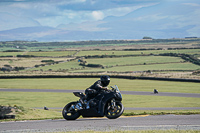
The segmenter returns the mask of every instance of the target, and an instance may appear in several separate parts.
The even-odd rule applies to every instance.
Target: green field
[[[0,52],[0,56],[10,56],[25,55],[32,55],[38,57],[38,56],[41,57],[47,57],[45,56],[50,57],[58,57],[67,56],[71,56],[77,52],[75,51],[43,51],[37,52],[25,51],[23,52]]]
[[[78,90],[84,90],[90,86],[96,81],[100,79],[97,78],[41,78],[37,79],[0,79],[0,88],[6,88],[17,89],[15,88],[22,89],[49,89]],[[186,93],[200,93],[199,84],[200,83],[184,82],[163,81],[147,80],[136,80],[122,79],[112,78],[110,84],[111,85],[118,85],[121,91],[140,91],[153,92],[153,88],[159,90],[159,92],[165,92]]]
[[[170,53],[177,53],[192,54],[200,54],[200,49],[183,49],[181,50],[141,50],[131,51],[115,50],[109,51],[111,50],[99,50],[93,51],[95,50],[86,51],[88,50],[77,52],[79,53],[75,56],[85,56],[92,55],[90,56],[95,55],[142,55],[155,54]]]
[[[142,64],[147,63],[145,64],[154,63],[164,63],[179,62],[184,61],[180,58],[176,57],[172,57],[156,56],[139,56],[137,57],[132,57],[116,58],[107,58],[91,59],[86,59],[83,61],[87,61],[88,64],[100,64],[104,66],[113,66],[118,65],[135,64]]]
[[[41,107],[47,106],[48,107],[64,107],[68,102],[73,101],[77,101],[78,99],[71,93],[58,93],[40,92],[1,92],[1,96],[0,101],[6,105],[16,105],[30,108]]]
[[[1,61],[0,67],[3,67],[5,65],[9,65],[13,67],[34,67],[36,65],[47,64],[49,64],[41,61],[45,60],[52,60],[56,62],[57,61],[65,61],[71,58],[49,58],[51,57],[47,58],[42,57],[38,58],[25,58],[9,57],[3,57],[5,58],[0,58],[0,63]]]
[[[85,59],[83,60],[87,62],[87,64],[99,64],[103,66],[103,70],[102,68],[94,68],[85,66],[84,69],[77,60],[69,62],[57,64],[49,66],[45,66],[37,68],[29,69],[29,71],[32,70],[40,70],[47,71],[50,69],[54,71],[61,70],[66,70],[70,72],[89,72],[108,71],[124,72],[131,71],[139,71],[158,70],[176,70],[180,71],[183,70],[188,70],[192,71],[196,70],[200,68],[199,66],[188,62],[184,63],[184,60],[178,57],[174,57],[156,56],[141,56],[137,57],[133,57],[115,58],[105,58],[89,59]]]
[[[81,69],[82,67],[82,65],[81,67],[77,61],[71,61],[69,62],[65,62],[57,64],[44,66],[42,67],[30,69],[27,71],[38,70],[42,69],[44,71],[48,71],[50,69],[53,71],[64,70],[62,69],[68,70]]]
[[[163,48],[163,50],[137,50],[133,51],[119,50],[79,50],[57,51],[42,51],[34,52],[30,51],[18,52],[0,52],[0,56],[6,56],[11,55],[15,57],[0,57],[0,67],[8,66],[15,67],[24,67],[25,70],[21,70],[17,72],[17,74],[22,73],[26,73],[26,72],[30,74],[36,71],[48,73],[55,72],[60,72],[64,73],[69,72],[73,73],[74,72],[129,72],[130,74],[135,71],[155,71],[158,73],[162,74],[162,71],[166,71],[172,73],[175,71],[180,73],[186,71],[192,72],[200,69],[199,65],[195,64],[193,60],[189,61],[180,57],[173,57],[168,55],[164,56],[158,55],[165,53],[187,54],[192,56],[192,58],[196,58],[200,57],[200,49],[188,49],[168,50]],[[97,64],[103,66],[100,68],[90,67],[86,66],[89,64]],[[58,63],[52,63],[48,65],[49,63],[42,62],[42,60],[52,60]],[[36,56],[27,58],[22,57],[18,58],[14,56],[21,55]],[[82,66],[78,60],[80,59],[86,63]],[[88,56],[93,56],[96,55],[98,56],[91,58],[86,57]],[[70,58],[75,60],[69,61],[68,59]],[[199,62],[198,59],[195,59],[196,62]],[[16,74],[13,69],[10,73],[14,72]],[[161,43],[158,46],[162,47]],[[4,72],[1,71],[0,74]]]
[[[41,108],[45,106],[50,107],[63,107],[68,103],[72,101],[77,101],[79,97],[75,97],[72,93],[61,93],[41,92],[1,92],[0,97],[0,101],[6,105],[15,105],[22,106],[30,108],[41,107]],[[149,96],[126,95],[121,95],[123,96],[123,100],[122,102],[125,107],[129,107],[136,108],[141,107],[145,108],[158,107],[162,108],[163,107],[198,107],[200,106],[200,102],[195,102],[199,100],[199,98],[194,98],[176,97],[156,96],[155,95]]]
[[[24,52],[0,52],[0,56],[12,56],[23,55]]]
[[[196,54],[200,54],[200,49],[183,49],[181,50],[143,50],[131,51],[115,50],[109,51],[111,50],[92,50],[88,51],[86,50],[78,52],[76,50],[72,51],[41,51],[35,52],[31,51],[17,52],[1,52],[0,50],[0,56],[9,56],[26,55],[43,56],[51,56],[55,57],[68,56],[75,54],[77,52],[76,56],[86,56],[91,55],[89,56],[96,55],[143,55],[154,54],[171,53],[177,53],[192,54],[192,55]]]
[[[129,66],[118,66],[107,68],[101,69],[103,68],[90,68],[83,70],[85,69],[81,70],[73,70],[73,72],[96,72],[109,71],[113,72],[111,71],[122,72],[126,72],[130,71],[128,72],[141,71],[145,71],[152,70],[150,71],[159,70],[163,70],[168,71],[169,74],[170,70],[177,71],[182,71],[186,70],[193,71],[199,69],[200,67],[197,65],[189,63],[171,63],[169,64],[161,64],[145,65],[139,65],[133,66],[135,65]]]
[[[58,57],[67,56],[71,56],[77,52],[75,51],[49,51],[45,52],[27,52],[25,55],[42,56],[49,56]]]

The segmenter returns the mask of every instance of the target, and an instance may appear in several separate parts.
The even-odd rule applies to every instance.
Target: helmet
[[[106,75],[104,75],[100,77],[101,81],[101,82],[103,85],[104,86],[108,86],[110,82],[110,77]]]

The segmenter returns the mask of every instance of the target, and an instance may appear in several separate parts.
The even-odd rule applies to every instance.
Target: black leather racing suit
[[[85,92],[87,99],[88,100],[93,98],[102,91],[103,88],[107,86],[103,86],[103,83],[102,85],[101,80],[96,81],[92,86],[91,86],[85,90]]]

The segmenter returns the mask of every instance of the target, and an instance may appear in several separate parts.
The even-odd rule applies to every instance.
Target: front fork
[[[115,109],[116,106],[116,102],[114,98],[112,99],[111,100],[111,108],[114,109]]]

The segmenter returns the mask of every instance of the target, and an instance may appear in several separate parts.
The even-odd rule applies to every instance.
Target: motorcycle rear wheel
[[[116,102],[116,106],[114,108],[110,108],[112,107],[108,104],[111,104],[108,102],[105,109],[105,116],[110,119],[115,119],[121,116],[124,111],[124,107],[122,103],[120,102]]]
[[[76,120],[80,115],[80,114],[77,110],[73,109],[70,109],[72,106],[76,104],[76,102],[71,102],[69,103],[64,107],[62,112],[63,118],[65,118],[67,120]]]

